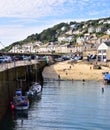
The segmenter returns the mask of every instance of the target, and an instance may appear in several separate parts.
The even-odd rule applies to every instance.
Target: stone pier
[[[28,89],[32,82],[39,81],[42,79],[42,74],[41,74],[43,69],[46,64],[45,61],[18,61],[16,62],[4,64],[0,64],[0,120],[4,114],[9,106],[9,104],[15,94],[15,90],[20,87],[22,87],[23,92],[27,90],[28,90]]]

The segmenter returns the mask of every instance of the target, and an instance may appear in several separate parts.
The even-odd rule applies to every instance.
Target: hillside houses
[[[100,32],[104,32],[107,31],[107,28],[102,26],[98,26],[95,31],[96,31],[96,33]]]
[[[11,50],[8,52],[19,53],[27,53],[34,52],[32,53],[36,52],[36,50],[40,48],[41,45],[37,43],[27,43],[29,44],[17,45],[13,46]]]
[[[99,26],[95,28],[96,27],[90,26],[92,27],[88,28],[88,33],[93,33],[94,32],[98,33],[99,32],[103,32],[107,31],[107,28],[103,26]]]
[[[10,51],[10,52],[29,53],[51,53],[55,52],[58,53],[83,52],[89,52],[93,51],[97,52],[98,47],[103,43],[109,40],[110,40],[110,27],[109,22],[110,24],[110,18],[105,19],[89,20],[87,21],[77,22],[63,23],[56,25],[55,26],[44,31],[40,34],[38,34],[32,35],[27,38],[27,42],[26,43],[26,38],[23,43],[18,45],[14,45]],[[34,41],[33,40],[33,39],[38,39]]]
[[[83,45],[84,41],[85,41],[84,37],[79,37],[76,39],[76,43],[79,45]]]
[[[107,29],[106,34],[110,35],[110,29]]]
[[[88,33],[92,33],[95,32],[95,27],[92,26],[88,28]]]
[[[61,42],[59,43],[64,42],[71,42],[74,38],[74,36],[61,36],[59,37],[58,38],[58,42]]]
[[[55,42],[50,42],[45,44],[37,43],[32,43],[21,45],[23,46],[17,45],[13,46],[13,47],[10,51],[10,52],[21,53],[50,53],[54,52],[59,53],[67,53],[74,52],[72,53],[79,52],[90,51],[94,50],[97,51],[98,46],[109,39],[109,36],[107,35],[104,36],[99,39],[94,35],[92,35],[88,34],[83,37],[79,37],[76,39],[76,43],[74,44],[71,42],[70,42],[72,39],[72,37],[66,38],[68,37],[59,37],[63,39],[59,39],[61,40],[61,41],[54,43]],[[61,44],[59,43],[63,40],[65,41],[65,44]]]

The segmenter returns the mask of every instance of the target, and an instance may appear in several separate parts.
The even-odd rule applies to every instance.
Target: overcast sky
[[[24,39],[28,36],[32,34],[39,33],[45,29],[49,28],[47,27],[52,27],[57,24],[62,22],[79,21],[91,19],[103,18],[108,17],[110,16],[110,0],[0,0],[0,42],[3,45],[7,46],[13,43],[14,42],[19,41]]]

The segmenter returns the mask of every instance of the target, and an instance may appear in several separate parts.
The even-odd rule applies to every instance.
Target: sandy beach
[[[81,61],[76,63],[71,64],[71,63],[67,61],[62,61],[64,62],[59,62],[52,65],[48,66],[45,67],[43,73],[43,77],[47,79],[53,79],[57,80],[58,79],[58,75],[60,75],[61,80],[84,80],[82,79],[89,80],[103,80],[103,74],[101,73],[106,72],[110,72],[110,68],[108,67],[101,66],[101,69],[94,69],[92,64],[85,63]]]

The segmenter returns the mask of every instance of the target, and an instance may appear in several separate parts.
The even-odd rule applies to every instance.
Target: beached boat
[[[28,92],[26,93],[28,97],[33,97],[41,93],[42,89],[41,85],[37,82],[35,82],[30,88]]]
[[[16,96],[13,97],[13,102],[10,104],[14,106],[13,107],[17,110],[25,110],[29,108],[29,101],[27,96],[23,96],[22,93],[23,92],[19,89],[20,90],[16,90]]]
[[[110,74],[109,73],[105,73],[104,76],[104,82],[106,83],[110,83]]]

